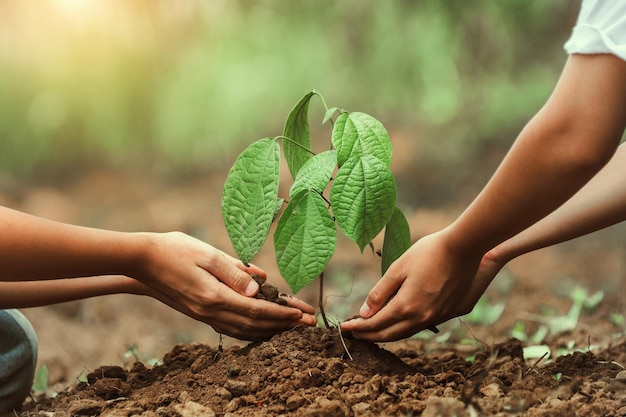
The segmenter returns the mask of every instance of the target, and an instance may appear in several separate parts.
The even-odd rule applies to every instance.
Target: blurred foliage
[[[427,144],[421,148],[434,163],[456,163],[475,154],[485,143],[512,141],[518,128],[539,108],[550,92],[566,56],[561,48],[575,22],[579,1],[507,0],[395,0],[383,2],[370,0],[315,1],[189,0],[111,0],[104,2],[81,0],[40,0],[36,6],[17,0],[0,1],[0,172],[23,178],[75,173],[94,164],[107,163],[180,173],[222,168],[232,163],[233,155],[252,141],[282,129],[283,117],[306,91],[317,89],[332,103],[373,114],[387,126],[400,128]],[[312,105],[312,117],[323,118],[322,108]]]

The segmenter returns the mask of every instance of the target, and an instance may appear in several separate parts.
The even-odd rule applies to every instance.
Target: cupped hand
[[[259,275],[264,282],[266,276],[265,272],[257,267],[243,265],[243,263],[206,243],[179,232],[161,234],[143,234],[149,243],[139,272],[135,277],[149,288],[146,293],[185,314],[210,325],[218,332],[241,339],[256,340],[270,337],[274,334],[301,324],[312,325],[317,324],[313,307],[294,297],[287,297],[288,306],[282,306],[271,302],[250,298],[258,292],[258,284],[250,277],[253,273]]]
[[[470,311],[493,277],[487,279],[487,267],[483,278],[478,278],[477,273],[481,260],[480,256],[457,253],[448,247],[445,230],[420,239],[389,267],[386,273],[370,292],[360,311],[361,318],[348,321],[342,324],[342,330],[351,332],[355,337],[372,341],[389,341],[401,339]]]

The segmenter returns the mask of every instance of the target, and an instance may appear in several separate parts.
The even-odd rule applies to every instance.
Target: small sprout
[[[43,392],[47,391],[50,387],[49,382],[49,368],[44,364],[39,367],[36,374],[34,382],[32,387],[33,391],[38,392]]]
[[[87,376],[87,372],[84,370],[76,377],[76,381],[79,383],[83,382],[86,383],[88,382]]]
[[[500,317],[505,307],[505,303],[490,303],[484,295],[478,301],[471,312],[463,317],[463,320],[472,323],[484,325],[490,325],[495,323]]]
[[[240,375],[241,371],[242,370],[238,367],[232,364],[226,372],[226,374],[228,378],[232,378],[237,376]]]
[[[538,359],[542,358],[549,359],[551,351],[550,347],[546,345],[535,345],[531,346],[523,347],[523,356],[525,360],[532,359]]]
[[[623,326],[625,322],[625,318],[623,314],[619,313],[609,313],[608,316],[608,320],[613,324],[619,327]]]
[[[563,373],[559,372],[558,373],[552,376],[552,378],[556,381],[560,382],[562,379],[562,374]]]

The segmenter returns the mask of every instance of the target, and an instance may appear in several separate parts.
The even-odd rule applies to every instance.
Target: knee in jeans
[[[0,413],[6,412],[19,408],[31,390],[37,361],[37,340],[34,330],[26,318],[16,310],[0,310]]]

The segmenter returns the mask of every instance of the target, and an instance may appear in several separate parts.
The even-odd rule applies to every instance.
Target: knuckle
[[[245,289],[244,279],[243,275],[239,269],[235,268],[229,268],[226,275],[226,278],[231,287],[238,289]]]
[[[377,288],[373,288],[370,292],[368,297],[372,304],[379,305],[383,304],[386,300],[385,298],[384,300],[383,293]]]
[[[402,304],[398,306],[397,307],[397,314],[399,317],[406,318],[415,315],[415,311],[413,307],[407,304]]]
[[[262,318],[264,315],[264,310],[260,307],[254,306],[249,308],[247,315],[249,318],[254,320]]]

